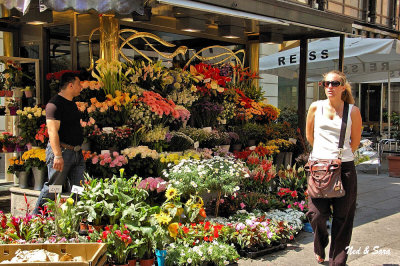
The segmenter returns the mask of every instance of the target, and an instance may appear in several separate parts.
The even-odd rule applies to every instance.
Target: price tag
[[[256,148],[256,146],[251,146],[250,145],[249,150],[255,150]]]
[[[293,138],[289,138],[289,141],[294,144],[296,144],[297,140],[298,139]]]
[[[73,185],[71,191],[73,193],[78,194],[82,194],[82,193],[84,189],[83,187],[79,186]]]
[[[194,144],[194,148],[197,149],[199,147],[199,143],[197,140]]]
[[[50,185],[49,188],[49,193],[61,193],[62,191],[62,185]]]

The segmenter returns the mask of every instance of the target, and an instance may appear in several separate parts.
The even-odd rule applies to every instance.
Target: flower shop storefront
[[[252,46],[240,38],[234,42],[220,36],[208,42],[212,46],[193,49],[188,45],[192,40],[172,43],[153,33],[119,24],[115,16],[103,15],[98,20],[100,28],[92,27],[87,38],[87,66],[90,70],[81,81],[82,89],[80,96],[74,99],[82,115],[81,123],[85,139],[82,149],[86,164],[86,174],[80,188],[64,187],[65,194],[56,194],[36,216],[30,215],[35,197],[44,182],[46,162],[44,151],[48,138],[45,122],[45,111],[39,106],[27,106],[17,112],[19,132],[3,134],[3,143],[22,137],[36,148],[26,147],[10,160],[9,172],[19,176],[19,188],[12,188],[13,195],[23,200],[21,206],[12,205],[12,214],[1,213],[0,243],[4,244],[65,243],[85,243],[98,242],[107,244],[107,263],[118,265],[136,265],[136,260],[145,265],[147,259],[151,266],[156,258],[158,265],[223,265],[236,262],[240,256],[253,258],[284,247],[302,230],[307,208],[306,177],[303,166],[306,146],[296,123],[297,114],[265,103],[264,93],[257,84],[258,74],[246,66],[246,46]],[[48,75],[50,84],[57,88],[58,71]],[[34,179],[28,177],[34,168],[38,175]],[[77,70],[78,60],[74,66],[61,72]],[[96,55],[96,40],[99,50]]]

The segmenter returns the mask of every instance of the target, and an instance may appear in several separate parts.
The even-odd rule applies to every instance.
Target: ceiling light
[[[244,28],[242,27],[237,26],[233,25],[220,25],[218,28],[219,35],[225,38],[233,39],[244,38]]]
[[[127,17],[119,19],[122,21],[129,22],[133,22],[134,21],[132,17]]]
[[[206,27],[206,22],[203,20],[191,17],[182,17],[177,20],[176,28],[179,30],[185,31],[188,32],[198,32],[205,31]]]
[[[31,1],[29,8],[25,14],[20,19],[21,22],[24,22],[33,25],[39,25],[53,22],[53,13],[51,10],[47,9],[41,12],[40,13],[39,1]]]

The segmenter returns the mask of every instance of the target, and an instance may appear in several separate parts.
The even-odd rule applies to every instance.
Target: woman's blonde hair
[[[325,79],[327,75],[331,74],[335,74],[339,76],[341,78],[343,86],[345,86],[345,90],[343,91],[341,99],[349,104],[354,104],[355,102],[354,98],[353,98],[351,90],[351,86],[347,80],[347,79],[346,75],[342,72],[337,70],[333,70],[323,74],[323,78]]]

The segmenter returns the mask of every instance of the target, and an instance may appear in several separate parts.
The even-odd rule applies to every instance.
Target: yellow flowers
[[[22,110],[18,110],[17,113],[17,115],[21,116],[25,116],[31,119],[34,117],[40,117],[45,115],[45,110],[37,106],[33,107],[26,107]]]
[[[167,199],[170,200],[175,198],[178,194],[177,190],[175,188],[171,187],[167,189],[166,194],[165,194]]]
[[[69,206],[72,206],[74,204],[74,200],[72,198],[68,198],[66,201]]]
[[[159,214],[155,214],[154,217],[157,219],[158,223],[162,225],[162,224],[166,224],[167,225],[172,219],[172,218],[169,214],[164,212],[160,212]]]
[[[168,226],[168,230],[171,237],[176,238],[176,237],[178,233],[179,224],[177,223],[172,223]]]
[[[25,161],[32,159],[38,159],[43,162],[47,161],[46,160],[46,158],[45,149],[31,149],[31,150],[24,152],[24,154],[22,156],[22,160],[26,160]]]
[[[24,160],[17,157],[12,157],[14,158],[9,159],[9,164],[12,165],[21,165],[21,166],[25,164],[25,161]]]
[[[200,160],[200,154],[194,151],[186,151],[182,154],[175,153],[165,154],[161,154],[160,157],[160,162],[163,163],[168,163],[172,162],[177,165],[181,160],[186,159],[191,159]]]

